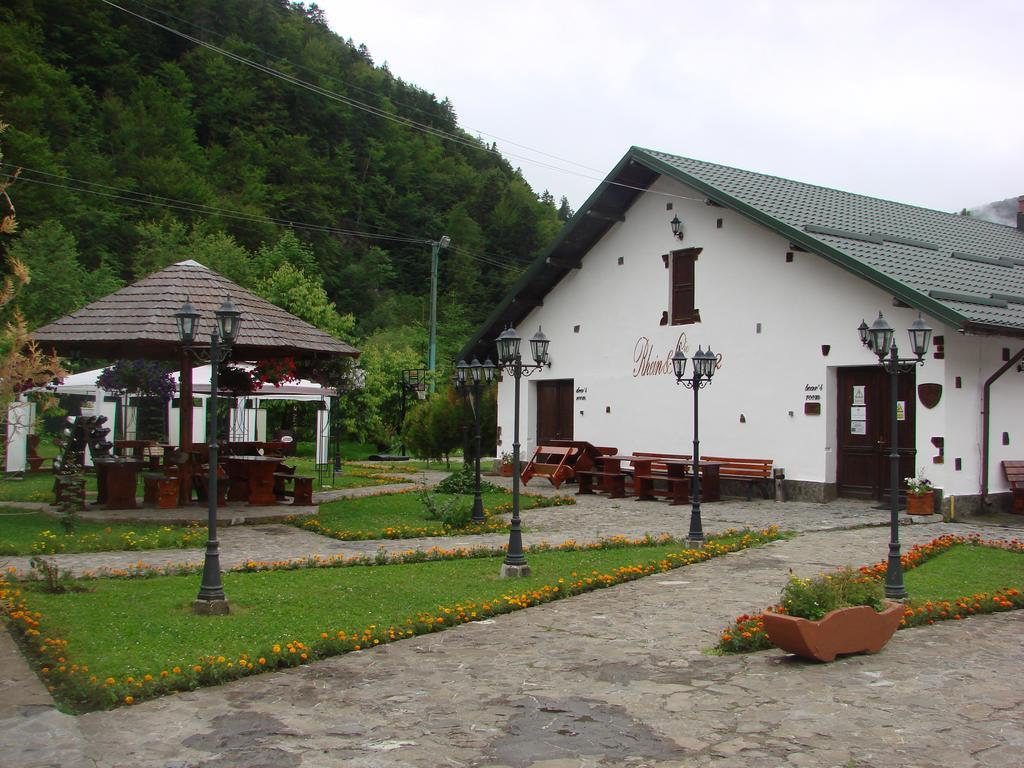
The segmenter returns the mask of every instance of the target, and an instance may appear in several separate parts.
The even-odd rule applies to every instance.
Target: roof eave
[[[516,325],[534,308],[540,304],[539,298],[523,302],[521,311],[513,310],[513,306],[529,285],[546,271],[558,278],[549,283],[553,286],[576,267],[548,261],[578,230],[583,223],[611,189],[622,184],[621,178],[628,168],[639,161],[637,146],[628,151],[577,211],[560,230],[550,245],[540,253],[487,318],[481,327],[459,351],[459,358],[465,359],[486,354],[492,340],[501,331],[496,329],[504,322]],[[616,213],[623,214],[644,189],[638,189],[625,205],[613,209]],[[608,220],[602,237],[616,222]],[[540,296],[546,295],[547,289]],[[600,241],[598,236],[594,242]]]
[[[884,290],[908,305],[958,330],[964,330],[969,321],[965,316],[922,293],[879,272],[805,232],[789,225],[699,179],[640,150],[636,159],[653,170],[694,188],[703,193],[712,201],[741,213],[756,222],[776,232],[790,241],[831,261],[845,270]]]

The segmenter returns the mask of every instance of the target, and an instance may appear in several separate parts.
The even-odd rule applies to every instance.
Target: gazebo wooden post
[[[179,394],[179,449],[191,455],[193,440],[193,399],[192,376],[192,360],[188,350],[182,349],[180,361]],[[191,459],[181,466],[179,477],[179,505],[185,506],[191,502],[191,492],[193,481],[194,467]]]

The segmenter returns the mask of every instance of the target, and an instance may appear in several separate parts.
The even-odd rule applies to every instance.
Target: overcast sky
[[[367,46],[377,65],[386,62],[394,75],[453,102],[462,128],[494,141],[538,192],[546,188],[578,207],[631,146],[636,145],[873,196],[950,211],[1024,193],[1024,3],[1019,0],[846,0],[719,0],[715,2],[516,0],[510,2],[395,0],[317,0],[335,33]]]

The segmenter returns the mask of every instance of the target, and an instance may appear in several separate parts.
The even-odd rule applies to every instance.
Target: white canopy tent
[[[229,438],[231,442],[266,441],[266,412],[258,407],[265,400],[317,401],[324,404],[316,413],[316,463],[327,464],[330,433],[330,415],[336,391],[308,380],[300,380],[279,385],[265,384],[249,396],[238,398],[236,407],[231,408]],[[103,368],[67,376],[54,390],[57,395],[78,395],[91,399],[91,404],[83,406],[83,415],[106,415],[111,425],[115,422],[117,397],[99,388],[97,381]],[[31,404],[22,400],[12,404],[8,417],[8,443],[6,471],[17,472],[26,470],[26,442],[31,420]],[[205,365],[192,369],[193,397],[200,403],[193,410],[193,440],[198,443],[206,440],[206,408],[209,397],[211,366]],[[169,443],[178,444],[179,410],[172,401],[168,403]],[[135,439],[137,407],[129,405],[125,410],[125,439]],[[176,398],[179,391],[179,372],[173,372]],[[86,453],[86,464],[91,465],[91,457]]]

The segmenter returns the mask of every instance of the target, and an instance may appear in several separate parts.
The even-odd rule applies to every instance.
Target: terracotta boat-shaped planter
[[[770,639],[778,648],[805,658],[826,662],[833,661],[837,655],[866,652],[877,653],[889,640],[897,630],[904,611],[903,604],[887,601],[887,608],[879,612],[867,605],[834,610],[817,621],[768,612],[763,613],[764,627]]]

